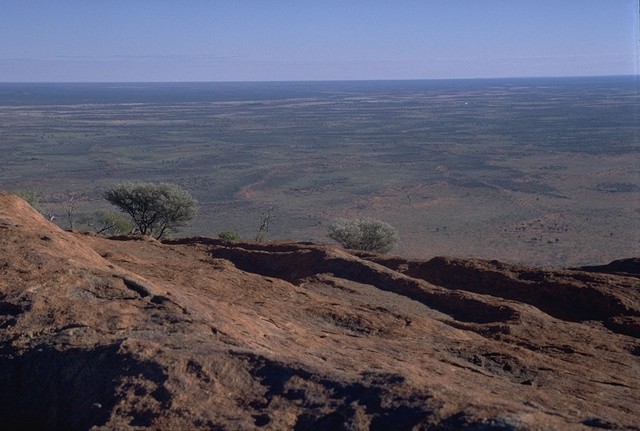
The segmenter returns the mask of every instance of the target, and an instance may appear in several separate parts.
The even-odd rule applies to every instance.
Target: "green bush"
[[[388,223],[379,220],[367,218],[345,219],[341,218],[334,221],[328,228],[328,236],[346,248],[358,250],[385,253],[393,249],[398,239],[398,235],[396,229]]]
[[[106,211],[97,211],[89,215],[85,216],[80,219],[81,223],[86,225],[92,229],[96,234],[109,235],[113,236],[130,234],[134,228],[132,224],[122,216],[120,214]]]
[[[221,232],[218,234],[218,238],[224,241],[231,242],[238,242],[242,241],[242,238],[240,234],[236,231],[232,230],[228,230],[228,231]]]
[[[43,212],[39,204],[40,196],[36,191],[30,190],[21,190],[15,192],[15,196],[16,195],[27,202],[31,206],[38,211]]]
[[[106,191],[104,196],[112,204],[118,207],[130,216],[136,228],[137,232],[143,235],[149,235],[159,239],[167,233],[189,222],[196,215],[196,201],[188,192],[176,185],[165,183],[124,183],[116,186]]]

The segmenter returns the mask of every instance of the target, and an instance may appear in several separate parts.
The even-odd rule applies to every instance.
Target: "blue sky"
[[[0,0],[0,82],[185,81],[339,80],[348,79],[431,79],[530,76],[569,76],[638,74],[639,0]]]

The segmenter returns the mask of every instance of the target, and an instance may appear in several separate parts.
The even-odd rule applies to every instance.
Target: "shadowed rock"
[[[598,267],[567,270],[528,267],[492,261],[440,257],[422,261],[342,250],[336,247],[299,243],[228,243],[204,237],[159,241],[130,237],[108,238],[60,230],[15,196],[0,191],[0,422],[8,429],[132,429],[455,430],[639,429],[640,285],[636,258]]]

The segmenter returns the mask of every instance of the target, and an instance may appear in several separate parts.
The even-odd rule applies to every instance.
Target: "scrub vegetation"
[[[640,200],[637,81],[632,77],[595,77],[437,81],[266,83],[100,84],[0,84],[0,185],[7,190],[38,190],[40,206],[67,229],[70,199],[77,220],[98,210],[113,211],[102,195],[117,182],[174,183],[198,200],[198,214],[179,230],[181,236],[211,236],[231,228],[246,239],[276,239],[327,242],[327,228],[333,219],[364,217],[387,221],[396,227],[402,239],[393,252],[416,259],[437,255],[471,256],[543,265],[579,266],[640,254],[640,239],[637,227]],[[277,217],[269,218],[264,208],[277,207]]]
[[[329,227],[328,236],[344,247],[350,249],[383,253],[391,251],[398,241],[398,237],[397,230],[388,223],[378,220],[366,218],[359,218],[355,219],[336,219]]]
[[[158,240],[166,234],[189,222],[196,215],[196,201],[188,192],[173,184],[163,183],[158,184],[148,183],[125,183],[113,187],[105,192],[105,198],[112,204],[118,207],[124,212],[129,215],[136,228],[136,233],[153,236]]]

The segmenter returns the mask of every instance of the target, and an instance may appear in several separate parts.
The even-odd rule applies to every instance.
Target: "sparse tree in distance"
[[[368,218],[363,218],[349,219],[339,218],[329,225],[328,232],[328,236],[347,249],[385,253],[393,249],[398,239],[398,235],[396,229],[388,223],[379,220]]]
[[[25,201],[31,206],[38,211],[42,213],[39,203],[40,195],[36,192],[32,190],[21,190],[15,192],[15,196],[16,195]]]
[[[15,195],[26,201],[30,206],[40,213],[49,220],[53,222],[56,218],[52,213],[48,211],[46,212],[41,206],[39,202],[40,196],[38,192],[31,190],[23,190],[15,192]]]
[[[112,204],[118,207],[130,216],[139,234],[153,236],[158,239],[162,238],[165,234],[189,222],[196,215],[196,201],[188,192],[176,185],[167,183],[123,183],[115,186],[105,192],[105,198]]]
[[[130,234],[133,230],[133,225],[118,213],[103,211],[97,211],[89,215],[85,216],[81,218],[80,222],[91,228],[95,233],[103,235],[109,235],[113,236]]]
[[[261,220],[261,224],[256,234],[255,241],[260,242],[265,240],[269,231],[270,224],[273,218],[273,213],[276,207],[272,205],[264,212],[260,216]]]
[[[66,205],[65,206],[65,212],[66,212],[69,229],[69,230],[73,230],[74,228],[75,213],[76,205],[76,195],[72,193],[69,198]]]

